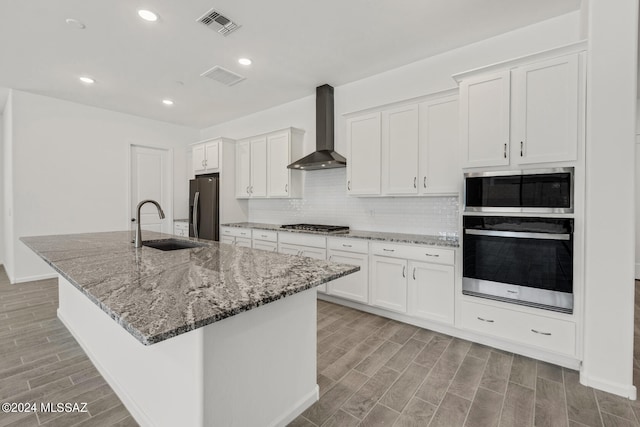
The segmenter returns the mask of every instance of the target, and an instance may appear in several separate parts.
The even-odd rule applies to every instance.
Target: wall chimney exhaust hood
[[[316,151],[286,166],[290,169],[303,170],[317,170],[333,168],[340,168],[346,166],[346,159],[341,155],[334,151],[334,104],[333,87],[326,84],[316,88]]]

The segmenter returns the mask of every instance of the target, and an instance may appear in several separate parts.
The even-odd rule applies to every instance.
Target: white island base
[[[64,278],[60,276],[58,316],[78,341],[98,370],[110,385],[139,424],[143,426],[222,426],[226,427],[281,426],[290,422],[318,399],[319,393],[316,379],[316,288],[310,289],[260,307],[149,346],[144,346]]]

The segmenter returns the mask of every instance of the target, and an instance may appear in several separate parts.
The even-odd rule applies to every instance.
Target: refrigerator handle
[[[194,237],[197,238],[199,233],[198,230],[198,210],[199,198],[200,192],[196,192],[194,196],[194,202],[192,215],[193,217]]]

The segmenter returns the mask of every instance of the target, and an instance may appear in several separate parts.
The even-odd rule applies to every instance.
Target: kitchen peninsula
[[[134,248],[129,231],[54,236],[26,237],[20,239],[59,273],[59,316],[138,422],[148,426],[284,425],[319,398],[316,379],[316,286],[357,271],[358,267],[204,241],[202,247],[164,252],[150,247]],[[145,238],[161,239],[169,236],[146,231]]]

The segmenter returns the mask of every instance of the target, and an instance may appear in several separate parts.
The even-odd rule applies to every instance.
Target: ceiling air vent
[[[210,28],[225,36],[226,36],[241,27],[240,26],[226,17],[221,14],[213,9],[211,9],[199,18],[198,17],[197,21]]]
[[[219,66],[216,66],[200,75],[203,77],[209,78],[213,80],[223,84],[227,86],[232,86],[244,80],[246,77],[242,76],[224,68]]]

